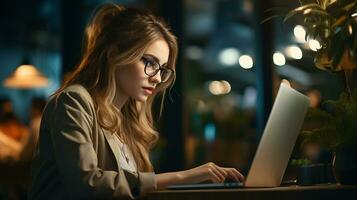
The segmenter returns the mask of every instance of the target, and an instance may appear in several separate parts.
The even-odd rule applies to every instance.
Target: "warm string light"
[[[245,69],[249,69],[253,67],[253,60],[251,56],[247,55],[242,55],[239,59],[239,63],[241,67]]]
[[[295,45],[290,45],[292,46],[288,46],[285,50],[285,54],[290,57],[294,59],[301,59],[303,55],[302,52],[302,51],[299,47]]]
[[[286,61],[285,56],[280,52],[275,52],[273,55],[273,61],[275,65],[281,66],[285,65]]]
[[[230,47],[231,48],[226,48],[221,51],[218,56],[219,61],[224,65],[227,66],[233,66],[237,64],[238,62],[239,55],[240,53],[236,48]]]
[[[219,95],[228,94],[231,90],[231,86],[228,81],[223,80],[221,81],[214,81],[210,82],[208,88],[211,94],[212,93],[214,95]]]
[[[298,25],[296,26],[295,26],[293,31],[296,39],[298,41],[296,42],[302,43],[306,42],[305,41],[306,32],[304,28],[302,27],[304,26]]]

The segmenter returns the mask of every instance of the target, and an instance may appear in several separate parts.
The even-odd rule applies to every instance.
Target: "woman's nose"
[[[151,77],[150,76],[150,81],[157,83],[161,83],[162,79],[161,81],[161,77],[160,70],[158,73]]]

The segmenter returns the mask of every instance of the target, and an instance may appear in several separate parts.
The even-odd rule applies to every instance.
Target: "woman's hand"
[[[161,174],[156,174],[157,189],[165,189],[168,185],[179,184],[191,184],[198,183],[206,181],[211,181],[214,183],[220,183],[224,181],[227,177],[236,181],[244,181],[244,176],[234,168],[226,168],[218,166],[212,162],[210,162],[205,164],[198,167],[183,171],[163,173]]]
[[[234,168],[227,168],[218,166],[212,162],[210,162],[205,164],[198,167],[187,170],[182,172],[183,178],[183,182],[188,183],[197,183],[205,181],[211,181],[214,183],[219,183],[224,182],[227,177],[236,181],[241,181],[241,183],[244,179],[244,176],[238,171]]]

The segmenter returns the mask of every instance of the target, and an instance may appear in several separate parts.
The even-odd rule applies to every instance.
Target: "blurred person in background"
[[[13,111],[12,102],[6,98],[2,98],[0,101],[0,185],[2,189],[0,192],[0,199],[26,199],[27,190],[29,177],[29,163],[25,163],[21,156],[26,149],[25,147],[30,134],[28,128],[20,122]]]
[[[20,161],[28,163],[31,162],[38,140],[38,138],[40,130],[40,125],[42,117],[42,113],[44,109],[46,104],[46,100],[45,98],[37,97],[38,98],[34,98],[31,102],[30,111],[29,116],[30,114],[30,121],[28,126],[29,130],[29,133],[24,145],[20,154]]]
[[[19,157],[24,145],[27,141],[29,133],[28,129],[17,119],[13,110],[12,104],[10,100],[6,98],[2,98],[0,101],[0,160],[4,162],[11,160],[16,162],[19,158]]]

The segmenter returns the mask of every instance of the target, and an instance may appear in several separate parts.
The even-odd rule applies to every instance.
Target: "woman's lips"
[[[153,93],[154,88],[148,87],[143,87],[145,93],[149,95]]]

